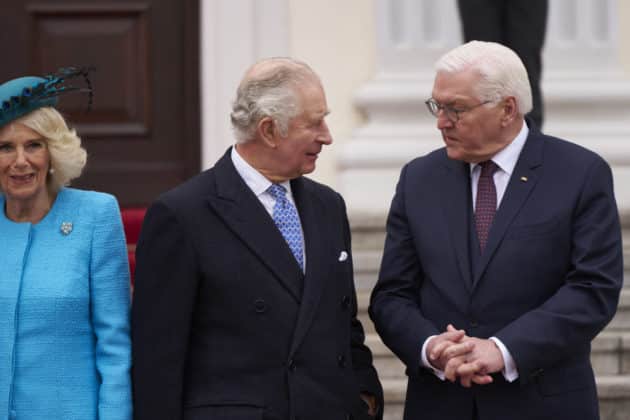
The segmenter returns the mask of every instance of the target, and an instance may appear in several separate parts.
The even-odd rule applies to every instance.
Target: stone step
[[[385,404],[383,420],[402,420],[403,416],[405,396],[407,384],[407,379],[391,379],[383,378],[381,381],[383,387]]]
[[[382,257],[382,250],[354,250],[353,253],[354,279],[357,290],[371,291],[376,283]]]
[[[366,344],[371,350],[373,355],[374,365],[379,375],[379,378],[386,379],[399,379],[405,377],[405,366],[385,345],[377,334],[374,333],[366,335]]]
[[[613,376],[598,376],[596,379],[600,404],[600,412],[601,420],[628,420],[630,413],[630,375],[615,375]],[[383,386],[385,399],[384,416],[384,420],[401,420],[403,414],[406,389],[407,382],[405,377],[400,379],[382,379],[381,381]]]
[[[606,329],[595,338],[592,343],[591,360],[594,370],[597,375],[623,375],[630,374],[630,332],[624,331],[616,331]]]
[[[357,290],[357,303],[358,309],[357,315],[363,326],[364,330],[366,334],[375,333],[375,328],[368,314],[369,300],[371,291],[367,290]]]
[[[597,376],[596,380],[598,391],[600,406],[600,414],[601,420],[628,420],[630,417],[630,375],[615,375],[613,376]]]
[[[630,331],[630,288],[624,287],[621,292],[620,299],[616,315],[610,323],[606,328],[608,330],[623,330]]]

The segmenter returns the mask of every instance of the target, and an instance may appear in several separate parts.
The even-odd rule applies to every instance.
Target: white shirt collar
[[[529,133],[529,129],[525,121],[523,121],[522,128],[514,139],[504,148],[490,159],[503,171],[510,177],[518,160],[518,159]],[[479,163],[471,163],[470,168],[471,174]]]
[[[231,158],[236,170],[244,181],[257,197],[266,192],[268,188],[272,185],[272,182],[270,181],[241,157],[237,150],[237,147],[232,147],[231,154]],[[279,184],[284,186],[288,193],[291,194],[291,190],[290,181],[288,180]]]

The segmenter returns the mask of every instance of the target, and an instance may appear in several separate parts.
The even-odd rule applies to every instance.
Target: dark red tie
[[[482,254],[488,241],[488,234],[494,217],[496,212],[497,204],[497,197],[496,190],[493,178],[494,173],[498,167],[493,161],[480,162],[481,169],[481,173],[478,181],[475,210],[475,222],[480,248]]]

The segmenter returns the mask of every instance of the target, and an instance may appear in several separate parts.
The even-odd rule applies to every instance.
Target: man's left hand
[[[473,350],[469,354],[465,362],[460,364],[456,369],[456,374],[460,379],[461,386],[470,387],[472,382],[479,383],[475,378],[484,377],[492,383],[492,379],[489,375],[503,370],[505,366],[503,358],[501,353],[494,341],[487,339],[483,339],[472,337],[465,337],[463,341],[472,341],[474,344]]]
[[[367,404],[368,408],[368,415],[372,417],[376,417],[378,407],[377,406],[376,397],[372,395],[364,393],[361,393],[360,396],[363,401]]]

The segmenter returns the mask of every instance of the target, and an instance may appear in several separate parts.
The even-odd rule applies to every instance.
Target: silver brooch
[[[60,229],[60,230],[63,235],[67,235],[71,233],[73,229],[73,225],[72,222],[62,222]]]

